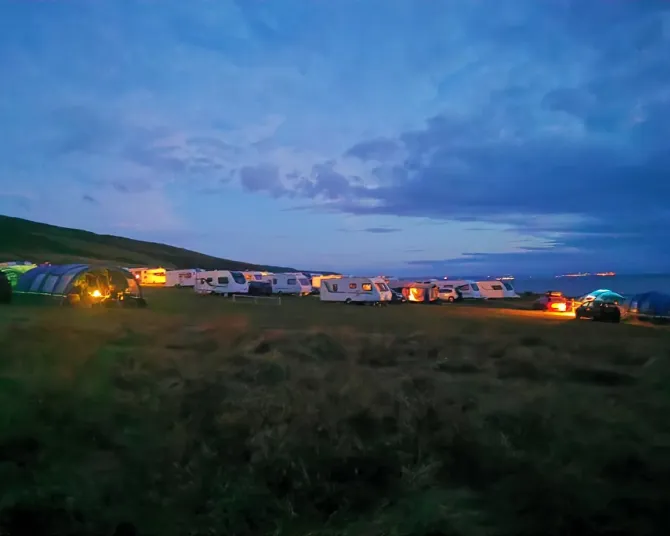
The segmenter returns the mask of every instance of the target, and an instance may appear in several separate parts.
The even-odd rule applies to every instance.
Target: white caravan
[[[206,271],[198,272],[194,289],[198,294],[216,294],[229,296],[235,294],[248,294],[249,289],[249,285],[243,274],[238,271],[230,271],[219,270],[215,271]]]
[[[435,283],[441,291],[444,290],[455,289],[460,291],[464,299],[480,299],[484,298],[476,281],[468,280],[441,280],[435,282]]]
[[[324,280],[320,287],[320,300],[327,302],[360,303],[373,303],[390,302],[392,298],[392,293],[384,279],[377,277],[343,277],[343,278]]]
[[[193,269],[188,269],[184,270],[174,270],[166,272],[166,278],[165,287],[194,287],[196,280],[196,274],[202,271],[201,270]]]
[[[483,298],[488,299],[516,298],[520,297],[509,282],[505,281],[491,280],[486,281],[478,281],[477,284],[479,286],[480,292]]]
[[[310,281],[303,273],[277,273],[272,275],[271,284],[272,282],[272,292],[275,294],[283,294],[288,295],[293,294],[302,296],[303,295],[309,295],[312,291],[312,286]]]

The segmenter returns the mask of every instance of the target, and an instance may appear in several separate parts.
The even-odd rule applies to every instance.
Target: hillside
[[[168,245],[108,235],[102,235],[86,231],[61,227],[28,220],[0,215],[0,261],[27,260],[39,263],[44,262],[59,263],[103,261],[128,266],[160,266],[179,269],[186,268],[221,269],[283,271],[294,271],[293,268],[253,264],[232,260],[219,258]]]

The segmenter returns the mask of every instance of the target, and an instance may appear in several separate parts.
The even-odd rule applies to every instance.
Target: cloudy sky
[[[494,273],[549,273],[570,270],[670,271],[670,1],[662,0],[131,0],[4,0],[0,12],[0,213],[56,224],[164,242],[230,258],[315,269],[413,274]]]

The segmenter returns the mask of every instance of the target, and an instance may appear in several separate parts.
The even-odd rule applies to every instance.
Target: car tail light
[[[564,303],[552,303],[550,306],[552,310],[563,312],[567,311],[566,310],[566,304]]]

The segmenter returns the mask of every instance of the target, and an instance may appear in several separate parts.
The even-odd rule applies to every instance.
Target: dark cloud
[[[328,208],[358,215],[387,215],[500,224],[554,244],[554,248],[493,255],[481,254],[432,263],[521,262],[567,262],[618,263],[623,267],[647,263],[670,268],[670,256],[661,245],[670,243],[670,92],[670,36],[661,31],[669,3],[581,2],[552,2],[547,9],[557,17],[550,27],[535,26],[534,18],[518,19],[513,26],[537,37],[546,32],[551,39],[571,38],[566,44],[573,54],[588,54],[591,69],[585,70],[579,84],[557,85],[538,94],[538,86],[519,83],[491,90],[487,101],[475,113],[444,113],[428,119],[424,127],[403,133],[397,139],[377,138],[356,143],[343,156],[380,163],[372,173],[382,183],[368,188],[331,170],[326,183],[313,180],[300,194],[329,200]],[[564,61],[565,51],[555,48],[558,41],[533,51],[536,60]],[[503,27],[492,19],[488,34],[495,43]],[[577,62],[580,57],[570,57],[566,61]],[[472,70],[462,76],[474,76]]]
[[[286,194],[286,190],[281,182],[278,168],[273,165],[262,164],[255,166],[244,166],[239,171],[240,182],[244,189],[250,192],[266,192],[278,197]]]
[[[358,158],[362,160],[373,160],[384,161],[388,159],[398,152],[401,147],[397,140],[378,138],[378,139],[362,142],[351,147],[344,155]]]
[[[82,200],[87,203],[92,204],[98,204],[98,200],[93,197],[87,194],[86,194],[82,196]]]
[[[385,234],[399,232],[403,229],[387,227],[369,227],[362,230],[364,232],[375,234]]]
[[[403,230],[395,227],[367,227],[361,230],[365,233],[380,234],[397,233]]]
[[[149,181],[141,179],[129,179],[125,178],[123,179],[113,179],[110,184],[113,189],[120,193],[126,193],[130,194],[139,193],[143,193],[152,190],[152,185]]]
[[[403,230],[399,228],[387,227],[367,227],[369,228],[357,229],[340,229],[339,232],[350,233],[361,233],[359,232],[374,234],[387,234],[399,232]]]

